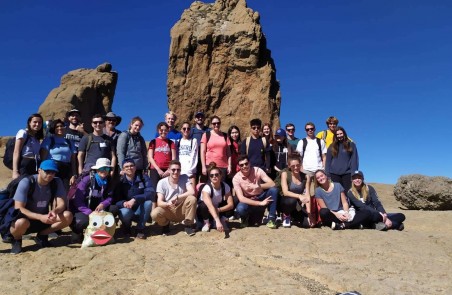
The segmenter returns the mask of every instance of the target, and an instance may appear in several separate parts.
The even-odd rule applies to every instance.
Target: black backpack
[[[12,170],[13,168],[13,157],[15,146],[16,141],[16,137],[13,137],[9,139],[6,144],[5,151],[3,159],[3,162],[6,167]],[[25,139],[24,146],[27,144],[29,137],[28,133]]]
[[[308,143],[306,138],[303,138],[302,141],[303,142],[302,151],[301,162],[303,162],[303,160],[305,153],[306,148]],[[321,143],[321,139],[316,137],[316,139],[315,137],[317,143],[320,157],[322,157],[322,150]]]
[[[197,196],[196,196],[198,200],[200,200],[202,193],[203,188],[207,185],[210,187],[211,193],[211,198],[213,193],[213,188],[210,182],[208,182],[206,183],[200,184],[198,188]],[[225,201],[225,185],[223,181],[221,183],[221,187],[222,201]]]

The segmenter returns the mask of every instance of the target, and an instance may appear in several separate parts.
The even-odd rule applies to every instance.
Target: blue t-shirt
[[[322,199],[325,203],[328,209],[332,211],[336,211],[343,210],[343,205],[341,201],[341,193],[345,191],[340,183],[332,183],[334,184],[334,188],[331,192],[327,192],[318,186],[315,190],[315,198],[320,199]]]
[[[44,149],[48,151],[47,159],[51,159],[62,162],[66,163],[70,163],[72,154],[77,153],[77,150],[73,143],[69,140],[63,137],[55,136],[49,137],[51,136],[45,138],[41,144],[41,149]],[[54,144],[51,148],[52,142],[52,137],[54,141]],[[41,160],[46,160],[45,158]]]

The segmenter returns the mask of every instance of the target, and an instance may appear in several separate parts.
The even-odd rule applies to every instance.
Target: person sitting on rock
[[[343,188],[340,183],[334,183],[328,178],[324,170],[317,170],[314,175],[315,185],[315,197],[320,208],[320,216],[322,221],[322,225],[331,226],[332,230],[354,229],[358,229],[364,226],[369,226],[371,222],[371,215],[369,211],[365,210],[355,211],[355,209],[350,207]]]
[[[169,167],[170,175],[162,179],[158,182],[156,190],[157,194],[157,207],[151,211],[151,215],[152,219],[157,222],[158,225],[162,226],[162,234],[166,235],[169,231],[170,222],[182,222],[185,226],[185,231],[187,235],[191,236],[195,234],[195,230],[193,228],[196,212],[197,199],[194,195],[195,191],[190,181],[186,175],[181,175],[181,163],[177,160],[172,160]]]
[[[367,210],[371,212],[372,217],[372,221],[376,229],[381,230],[393,229],[402,230],[404,229],[404,225],[405,215],[401,213],[387,213],[379,199],[376,191],[373,186],[369,185],[364,182],[364,176],[362,171],[354,171],[352,175],[352,186],[347,195],[352,205],[358,210]]]
[[[33,175],[34,183],[31,183],[31,179],[27,177],[23,178],[19,183],[13,198],[15,208],[20,210],[19,218],[11,224],[10,232],[13,237],[11,253],[16,254],[22,252],[22,236],[29,233],[37,233],[36,240],[37,244],[41,247],[46,247],[50,246],[48,239],[49,234],[67,227],[72,221],[73,217],[72,213],[66,210],[66,193],[62,182],[59,178],[55,178],[55,174],[59,171],[56,163],[52,160],[45,160],[40,165],[37,175]],[[29,193],[33,184],[33,191],[30,198]]]
[[[129,235],[131,232],[131,224],[133,219],[137,220],[136,233],[136,237],[139,239],[145,239],[146,237],[144,231],[146,222],[149,218],[152,207],[152,202],[155,202],[155,191],[151,184],[150,177],[142,172],[138,173],[134,160],[127,157],[122,164],[122,171],[124,172],[120,179],[120,180],[115,189],[115,194],[116,205],[119,210],[119,219],[121,220],[124,233]]]

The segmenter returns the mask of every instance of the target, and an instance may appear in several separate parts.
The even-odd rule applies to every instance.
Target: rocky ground
[[[365,294],[452,294],[452,285],[449,274],[452,267],[452,225],[448,222],[452,216],[452,212],[414,211],[402,210],[394,198],[391,185],[374,184],[388,212],[403,212],[407,217],[404,231],[379,232],[372,230],[358,230],[336,231],[326,228],[308,230],[295,227],[272,230],[265,227],[239,229],[236,222],[232,222],[233,229],[228,240],[219,232],[199,233],[189,238],[178,225],[173,227],[170,236],[158,236],[158,226],[149,226],[148,232],[151,236],[146,240],[118,239],[116,244],[80,250],[80,244],[69,244],[70,238],[68,234],[52,241],[57,247],[38,249],[32,240],[24,240],[24,253],[14,256],[9,254],[10,245],[0,243],[0,281],[3,294],[225,294],[332,294],[349,290],[355,290]],[[10,176],[10,171],[0,166],[0,184],[4,186]]]

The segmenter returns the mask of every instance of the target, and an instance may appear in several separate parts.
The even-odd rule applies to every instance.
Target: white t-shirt
[[[298,142],[296,150],[299,152],[301,157],[303,157],[303,164],[302,162],[303,169],[312,172],[314,172],[319,169],[324,169],[321,155],[319,153],[319,149],[316,138],[313,139],[307,138],[307,144],[304,156],[303,155],[303,139]],[[321,138],[321,146],[322,154],[326,154],[327,151],[325,143]]]
[[[158,182],[156,192],[159,193],[163,194],[165,203],[177,195],[183,194],[183,193],[187,192],[188,187],[192,185],[187,175],[180,175],[178,183],[175,188],[172,187],[169,182],[169,176],[162,179]]]
[[[205,185],[202,190],[202,192],[205,192],[209,194],[212,200],[212,202],[215,208],[218,208],[219,205],[223,199],[221,188],[221,184],[220,187],[217,191],[212,184],[213,192],[213,196],[210,188],[209,185]],[[223,183],[225,187],[225,195],[229,193],[230,192],[230,188],[229,185],[223,182]],[[200,200],[203,200],[203,194],[201,194]]]
[[[178,144],[178,157],[181,164],[181,174],[185,174],[190,177],[196,173],[196,168],[198,161],[198,144],[196,138],[190,139],[185,139],[181,138]]]

